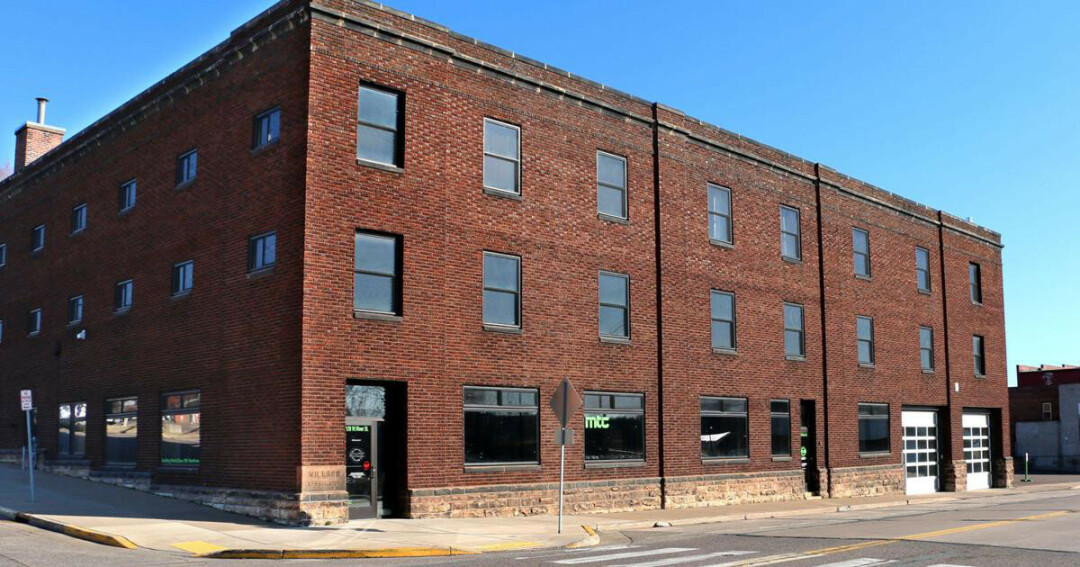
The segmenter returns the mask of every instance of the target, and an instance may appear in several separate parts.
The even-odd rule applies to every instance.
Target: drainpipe
[[[828,486],[821,486],[819,477],[819,491],[831,496],[833,480],[830,459],[830,450],[829,391],[828,348],[826,314],[826,287],[824,267],[823,223],[820,164],[814,163],[814,181],[816,205],[818,266],[821,330],[823,391],[822,398],[822,415],[824,427],[822,429],[824,467],[828,472]]]
[[[664,386],[663,316],[662,274],[661,218],[660,178],[660,168],[658,104],[652,103],[652,148],[654,204],[654,245],[655,267],[657,375],[658,454],[659,466],[661,508],[667,508],[665,461],[665,451]]]
[[[946,398],[949,423],[949,465],[953,476],[954,492],[956,488],[955,481],[957,472],[953,468],[955,461],[955,449],[953,440],[955,439],[952,417],[953,403],[952,396],[953,390],[951,376],[951,366],[948,313],[947,303],[946,274],[944,253],[944,227],[942,211],[937,211],[940,278],[943,318],[943,325],[942,336],[944,341]]]

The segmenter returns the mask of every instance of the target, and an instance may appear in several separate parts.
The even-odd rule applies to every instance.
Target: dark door
[[[816,409],[814,400],[802,400],[800,406],[800,450],[801,464],[804,474],[806,491],[815,495],[820,494],[820,486],[816,452]]]
[[[346,486],[349,496],[349,519],[377,517],[379,500],[378,465],[378,445],[379,425],[378,421],[350,418],[346,419]]]

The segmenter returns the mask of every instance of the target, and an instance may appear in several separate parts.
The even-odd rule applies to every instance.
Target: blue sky
[[[826,2],[667,1],[663,3],[589,0],[541,2],[402,0],[390,4],[464,33],[629,92],[679,108],[692,115],[984,225],[1003,233],[1009,372],[1016,363],[1080,363],[1080,309],[1076,282],[1080,280],[1080,225],[1074,212],[1080,208],[1080,65],[1080,2],[923,1],[889,2],[840,1]],[[0,164],[12,162],[14,129],[35,115],[34,96],[51,97],[47,121],[74,133],[222,40],[230,31],[271,4],[270,0],[156,0],[149,2],[64,0],[7,5],[0,28],[8,54],[0,59],[0,131]]]

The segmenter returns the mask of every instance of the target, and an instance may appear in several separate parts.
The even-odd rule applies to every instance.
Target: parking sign
[[[32,390],[21,390],[20,394],[21,404],[21,411],[28,411],[32,409]]]

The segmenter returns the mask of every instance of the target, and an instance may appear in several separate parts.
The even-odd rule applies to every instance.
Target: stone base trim
[[[997,459],[993,459],[991,463],[991,473],[992,481],[991,483],[993,488],[1014,488],[1015,476],[1013,456]]]
[[[538,483],[534,484],[499,485],[410,490],[408,514],[409,518],[462,518],[524,516],[556,514],[558,510],[558,483]],[[564,512],[572,514],[660,509],[661,504],[661,483],[659,478],[647,478],[570,482],[565,484],[564,499]]]
[[[889,464],[885,465],[838,468],[834,467],[829,472],[829,497],[836,498],[878,496],[905,493],[905,478],[904,469],[901,464]]]
[[[801,500],[806,498],[805,476],[802,470],[786,471],[721,474],[664,478],[665,502],[667,508],[683,508],[721,506],[739,504]]]
[[[959,492],[966,491],[967,487],[967,466],[964,460],[946,461],[942,467],[941,487],[942,491],[953,492]]]

